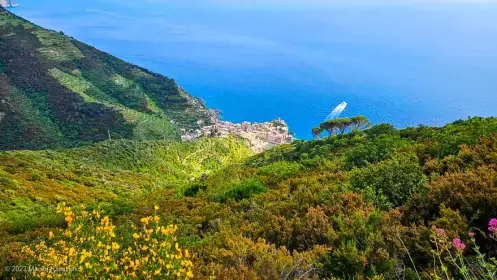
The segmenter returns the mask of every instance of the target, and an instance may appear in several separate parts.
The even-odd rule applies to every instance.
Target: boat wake
[[[338,105],[338,106],[334,108],[330,114],[326,117],[324,121],[330,120],[333,119],[338,118],[346,108],[348,104],[346,103],[348,102],[343,102]]]

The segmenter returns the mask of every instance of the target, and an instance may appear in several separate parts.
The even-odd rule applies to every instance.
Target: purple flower
[[[457,249],[461,251],[465,249],[466,247],[466,246],[459,238],[455,238],[454,240],[453,238],[453,244]]]
[[[496,218],[492,218],[489,223],[489,227],[497,227],[497,220]]]
[[[445,236],[446,235],[445,230],[441,228],[437,228],[437,232],[440,234]]]
[[[489,227],[488,229],[489,231],[495,233],[493,234],[497,234],[497,220],[496,218],[492,218],[489,223]]]
[[[470,232],[468,233],[469,237],[473,238],[474,236],[475,238],[475,233],[474,232]]]

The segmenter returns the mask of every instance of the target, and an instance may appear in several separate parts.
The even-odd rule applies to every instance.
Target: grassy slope
[[[109,130],[113,139],[139,139],[143,140],[164,139],[178,139],[178,127],[195,127],[198,119],[208,120],[208,111],[199,99],[193,98],[170,79],[125,62],[62,34],[39,27],[0,8],[0,112],[5,114],[0,123],[0,149],[36,149],[76,145],[108,139]]]
[[[183,143],[156,141],[106,141],[89,147],[60,150],[0,152],[0,230],[7,230],[13,232],[22,232],[36,227],[57,224],[57,220],[54,214],[54,206],[59,202],[96,204],[103,205],[123,211],[138,201],[141,196],[159,189],[180,189],[189,182],[205,174],[209,174],[229,164],[241,161],[252,154],[242,143],[234,139],[205,139],[195,142]]]

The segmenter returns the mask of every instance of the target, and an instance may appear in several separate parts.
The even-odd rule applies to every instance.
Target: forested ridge
[[[178,128],[195,128],[197,120],[210,121],[210,113],[201,100],[191,96],[177,85],[174,80],[128,63],[58,32],[47,30],[25,20],[0,7],[0,134],[0,150],[15,149],[38,149],[76,146],[110,139],[135,139],[140,140],[179,139]]]
[[[301,141],[281,146],[255,156],[238,140],[209,138],[190,143],[123,141],[107,141],[90,147],[55,151],[24,151],[2,152],[0,161],[2,253],[2,267],[16,264],[55,265],[49,255],[58,256],[64,266],[79,267],[79,272],[52,276],[79,279],[92,277],[136,278],[139,271],[145,273],[142,278],[255,279],[494,279],[497,223],[497,118],[469,118],[439,128],[422,126],[398,130],[388,124],[327,136],[321,140]],[[99,256],[97,242],[109,242],[107,255],[117,264],[113,266]],[[23,272],[4,272],[4,276],[23,276]],[[159,259],[162,253],[164,267],[152,261],[152,257]],[[74,242],[68,235],[77,233],[82,242]],[[176,252],[182,261],[165,258]],[[154,240],[167,244],[153,250]],[[111,230],[99,232],[99,221],[105,216],[101,226]],[[140,260],[140,269],[134,270],[136,258]],[[77,250],[73,257],[68,255],[71,247]]]

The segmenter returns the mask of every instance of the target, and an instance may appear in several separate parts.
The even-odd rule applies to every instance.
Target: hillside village
[[[202,121],[197,122],[201,129],[191,130],[188,131],[184,129],[181,130],[181,141],[189,141],[203,137],[218,137],[225,138],[229,136],[237,136],[246,140],[250,148],[255,152],[259,153],[278,145],[292,143],[295,139],[293,133],[289,131],[289,128],[285,121],[278,118],[270,122],[259,123],[255,122],[253,123],[245,121],[241,123],[233,123],[228,121],[214,120],[212,125],[206,125],[204,126]]]
[[[16,4],[11,0],[0,0],[0,6],[3,7],[14,7],[18,5]]]

